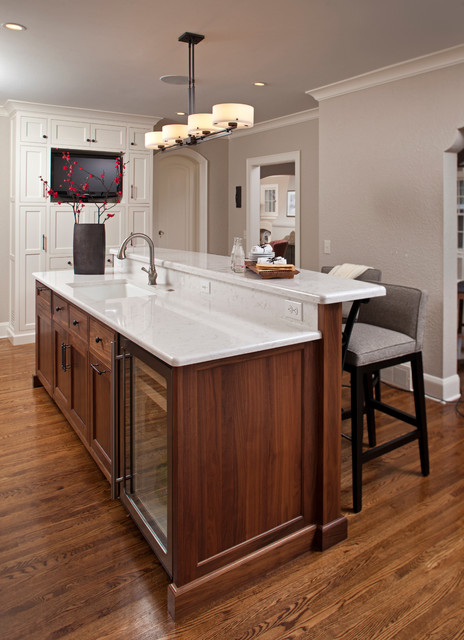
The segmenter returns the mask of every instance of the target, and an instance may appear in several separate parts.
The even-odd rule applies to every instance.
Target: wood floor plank
[[[175,624],[168,616],[166,606],[167,576],[119,502],[110,500],[108,484],[44,389],[32,387],[34,345],[12,347],[7,340],[0,340],[0,626],[2,640],[47,640],[63,638],[70,640],[255,640],[451,640],[464,639],[464,422],[453,406],[427,401],[429,427],[431,474],[425,479],[420,474],[417,444],[412,443],[364,466],[363,511],[354,515],[351,508],[350,443],[342,441],[342,507],[349,522],[348,539],[323,553],[308,553],[237,590]],[[405,410],[412,410],[411,394],[384,387],[384,398]],[[378,419],[380,439],[390,429],[402,428],[387,416]]]

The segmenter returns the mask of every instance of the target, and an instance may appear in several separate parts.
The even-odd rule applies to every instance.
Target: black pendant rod
[[[195,112],[195,75],[194,52],[194,46],[203,40],[204,36],[199,34],[195,34],[190,32],[186,32],[178,38],[179,41],[188,43],[189,47],[189,57],[188,80],[189,85],[188,88],[188,116]]]

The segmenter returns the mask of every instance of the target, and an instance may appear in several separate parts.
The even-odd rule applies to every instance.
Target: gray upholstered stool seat
[[[422,358],[422,346],[425,322],[426,292],[416,288],[380,283],[386,288],[386,296],[371,299],[368,303],[360,306],[357,323],[350,318],[346,324],[352,333],[344,331],[344,369],[350,373],[351,387],[351,409],[343,413],[343,419],[351,418],[353,497],[354,512],[362,509],[362,464],[418,439],[422,475],[427,476],[429,471],[428,444]],[[414,397],[415,415],[408,414],[382,402],[380,395],[379,372],[384,368],[410,362]],[[387,414],[414,427],[412,431],[377,445],[375,430],[375,410]],[[367,416],[369,447],[363,451],[363,431],[364,415]],[[376,390],[374,398],[374,385]]]
[[[353,327],[345,362],[354,366],[360,366],[371,363],[408,354],[415,350],[416,341],[409,336],[392,330],[374,326],[360,322],[356,322]]]

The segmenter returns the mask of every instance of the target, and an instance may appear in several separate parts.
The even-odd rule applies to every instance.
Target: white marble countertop
[[[137,261],[144,261],[143,251],[132,256],[133,274],[109,270],[103,275],[75,275],[70,270],[35,273],[35,278],[63,297],[172,366],[182,366],[319,339],[321,335],[317,328],[317,305],[383,295],[384,289],[376,285],[333,277],[304,270],[291,281],[264,281],[253,274],[235,274],[230,271],[228,258],[188,252],[158,250],[157,267],[160,274],[157,286],[146,285],[147,277],[139,268]],[[104,286],[131,283],[137,286],[136,295],[129,297],[98,297],[85,286],[100,284]],[[286,298],[295,301],[302,300],[302,317],[299,322],[285,316]],[[208,285],[208,295],[202,295],[204,282]],[[129,261],[118,261],[119,267]]]
[[[236,274],[230,271],[230,257],[187,251],[156,248],[155,253],[156,267],[160,266],[179,271],[183,271],[212,279],[216,279],[249,288],[287,296],[299,300],[310,300],[318,304],[329,304],[381,296],[385,295],[385,289],[378,285],[357,280],[342,278],[321,273],[302,269],[293,279],[274,279],[264,280],[246,268],[245,274]],[[127,249],[127,259],[143,262],[148,262],[148,250],[144,246],[133,249]]]

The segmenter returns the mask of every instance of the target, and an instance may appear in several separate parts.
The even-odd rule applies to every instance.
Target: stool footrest
[[[391,416],[397,419],[405,422],[413,426],[418,426],[418,421],[416,417],[403,411],[397,409],[389,405],[375,399],[371,399],[367,401],[368,405],[373,408]]]
[[[361,457],[363,463],[375,458],[379,457],[379,456],[394,450],[408,443],[418,439],[420,431],[416,430],[398,437],[392,440],[367,450],[362,453]]]

